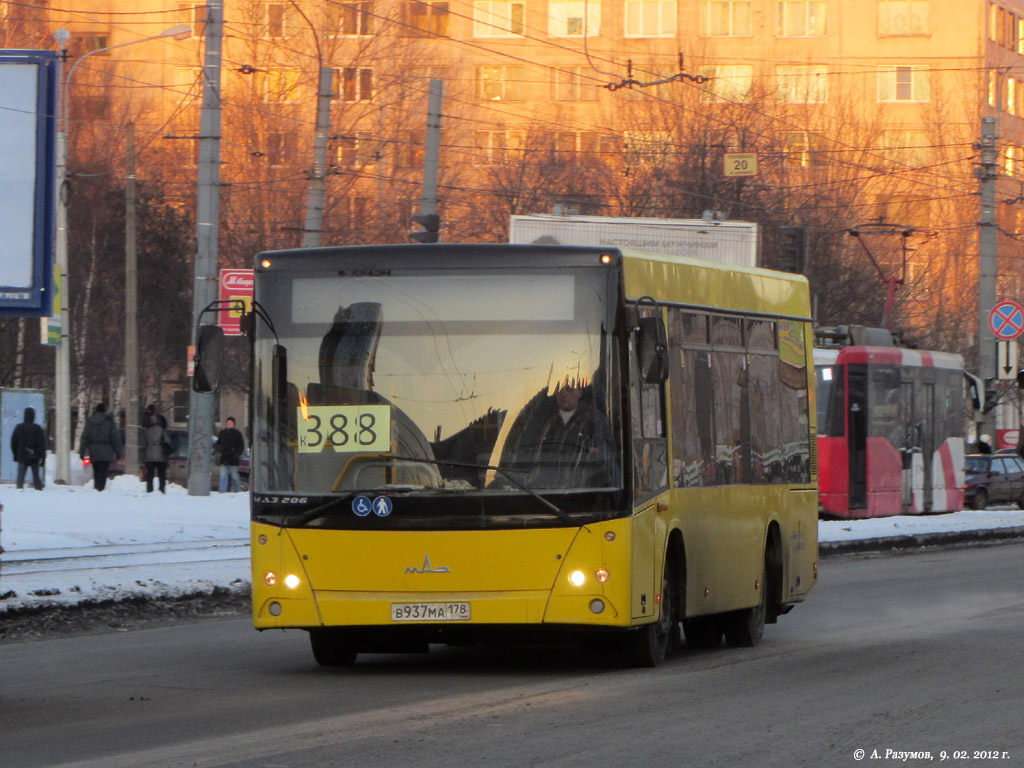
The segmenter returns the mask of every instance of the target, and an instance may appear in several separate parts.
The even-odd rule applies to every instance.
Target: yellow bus
[[[252,609],[256,629],[307,629],[315,659],[322,665],[351,664],[359,653],[425,650],[429,644],[551,639],[614,649],[638,666],[656,666],[680,646],[754,645],[768,624],[805,598],[817,579],[817,504],[810,308],[804,277],[682,258],[631,254],[614,249],[529,245],[418,244],[276,251],[258,255],[252,311],[246,324],[253,349],[251,496]],[[218,328],[202,325],[194,386],[208,392],[219,377]]]

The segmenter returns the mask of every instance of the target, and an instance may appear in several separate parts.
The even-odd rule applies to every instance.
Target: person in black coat
[[[18,465],[16,482],[18,489],[22,489],[27,470],[31,468],[33,480],[33,485],[36,490],[43,490],[40,468],[45,460],[46,446],[46,436],[41,426],[35,423],[35,410],[31,406],[24,409],[24,420],[16,426],[11,436],[11,447],[13,456]]]
[[[114,422],[113,417],[109,414],[105,403],[99,403],[85,424],[80,441],[79,453],[82,457],[89,456],[93,469],[95,490],[104,491],[111,463],[121,457],[124,451],[119,431]]]
[[[244,437],[240,431],[235,428],[235,420],[232,416],[225,419],[225,428],[219,432],[214,447],[214,451],[219,458],[220,468],[219,493],[241,491],[241,485],[239,471],[239,461],[245,449]]]

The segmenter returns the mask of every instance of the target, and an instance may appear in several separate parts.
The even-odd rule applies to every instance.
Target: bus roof
[[[622,249],[627,299],[650,297],[661,303],[673,304],[691,307],[762,314],[806,320],[810,320],[810,304],[807,280],[805,276],[751,267],[729,265],[706,260],[675,256],[654,255]]]
[[[870,363],[882,365],[895,365],[909,367],[931,367],[948,369],[963,370],[963,358],[957,354],[942,352],[891,347],[849,346],[836,349],[822,348],[814,348],[814,361],[816,365],[860,363]]]

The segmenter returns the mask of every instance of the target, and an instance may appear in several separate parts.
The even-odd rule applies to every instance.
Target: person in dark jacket
[[[168,458],[174,450],[166,431],[166,418],[150,409],[144,416],[144,429],[142,437],[142,459],[145,465],[146,493],[153,492],[153,482],[154,476],[159,477],[159,492],[165,493]]]
[[[43,490],[40,468],[45,460],[46,446],[46,436],[41,426],[35,423],[35,410],[31,406],[24,409],[23,416],[24,420],[16,426],[11,436],[11,448],[13,457],[18,464],[16,483],[19,490],[23,488],[26,472],[30,468],[32,472],[33,485],[36,490]]]
[[[220,469],[219,492],[223,493],[228,491],[235,492],[242,490],[238,466],[240,458],[245,449],[244,439],[241,432],[235,428],[235,421],[233,417],[228,417],[225,421],[225,428],[220,431],[213,449],[220,459]]]
[[[97,491],[104,491],[111,463],[123,455],[123,446],[119,432],[111,415],[107,413],[106,403],[99,403],[87,421],[80,440],[79,454],[83,457],[89,455],[94,473],[94,486]]]

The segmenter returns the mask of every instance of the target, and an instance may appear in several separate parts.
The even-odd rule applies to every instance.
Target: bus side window
[[[635,494],[638,498],[647,496],[665,489],[668,483],[668,462],[664,410],[664,385],[659,382],[647,383],[641,376],[638,356],[639,352],[635,334],[630,335],[630,384],[632,419],[632,433],[634,453],[634,476]],[[645,315],[649,316],[658,310],[645,310]],[[636,327],[638,323],[633,321],[632,326]],[[638,320],[639,312],[633,319]]]

